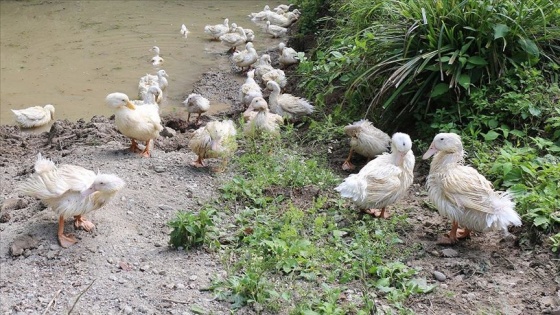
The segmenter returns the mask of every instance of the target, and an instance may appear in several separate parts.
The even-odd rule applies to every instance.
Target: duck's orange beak
[[[424,153],[423,158],[423,159],[427,159],[431,157],[433,155],[439,151],[435,148],[435,146],[433,142],[432,142],[428,150]]]
[[[127,101],[126,106],[128,108],[132,110],[135,110],[136,108],[136,106],[129,101]]]

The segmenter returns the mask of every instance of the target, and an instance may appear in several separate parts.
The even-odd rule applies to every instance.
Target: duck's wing
[[[94,181],[96,176],[95,172],[91,171],[79,166],[69,165],[63,165],[58,169],[58,174],[61,180],[65,182],[69,190],[78,191],[80,192],[89,188]]]
[[[35,121],[43,119],[47,113],[45,109],[43,107],[39,106],[35,106],[22,110],[13,110],[13,112],[22,116],[23,117],[28,120]]]
[[[80,192],[88,188],[94,181],[96,174],[92,171],[83,168],[78,166],[68,165],[63,165],[58,168],[55,168],[49,172],[35,173],[26,181],[19,186],[17,190],[25,194],[41,199],[46,199],[57,198],[69,191],[73,191]]]
[[[495,193],[491,184],[485,177],[480,174],[474,168],[467,166],[457,166],[448,172],[446,176],[442,178],[443,193],[446,198],[454,203],[459,207],[466,210],[472,210],[490,214],[494,214],[494,210],[491,204],[491,198]]]

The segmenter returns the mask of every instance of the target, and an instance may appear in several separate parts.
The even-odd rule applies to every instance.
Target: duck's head
[[[405,155],[411,150],[412,146],[412,142],[410,137],[408,134],[396,132],[392,137],[392,140],[391,144],[392,148],[392,153],[396,155],[396,165],[402,165]]]
[[[112,193],[118,192],[120,190],[125,187],[125,182],[117,176],[112,174],[97,174],[96,178],[90,187],[85,190],[81,192],[82,196],[87,196],[95,192]]]
[[[429,148],[423,156],[423,159],[427,159],[433,155],[438,152],[443,152],[451,154],[456,153],[463,153],[463,148],[460,136],[454,133],[440,133],[435,136]]]
[[[286,47],[285,43],[281,42],[278,44],[278,48],[280,51],[284,51],[282,50]]]
[[[261,56],[261,61],[266,64],[271,65],[271,58],[269,54],[264,54],[262,55]]]
[[[159,55],[160,54],[160,50],[158,46],[153,46],[150,50],[155,52],[156,55]]]
[[[168,75],[164,69],[160,69],[162,70],[158,70],[158,76],[165,77],[169,78]]]
[[[153,95],[154,96],[154,100],[155,102],[159,102],[161,100],[163,92],[162,91],[159,87],[160,86],[153,85],[148,88],[148,93]]]
[[[124,106],[128,108],[133,110],[135,109],[135,105],[131,103],[127,95],[123,93],[117,92],[116,93],[112,93],[107,96],[105,101],[107,105],[114,108],[118,108]]]
[[[44,109],[49,111],[50,113],[51,119],[54,119],[55,108],[54,107],[52,104],[48,104],[44,106]]]
[[[265,111],[268,109],[268,105],[265,99],[261,97],[254,97],[251,102],[249,106],[251,108],[256,111]]]
[[[273,81],[268,81],[267,84],[267,88],[270,90],[274,91],[278,91],[278,92],[280,91],[280,87],[277,82]]]

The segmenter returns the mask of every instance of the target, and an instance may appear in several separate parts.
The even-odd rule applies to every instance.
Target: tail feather
[[[52,171],[52,170],[56,169],[56,167],[54,163],[49,159],[48,158],[44,158],[41,153],[38,153],[37,157],[37,161],[35,163],[34,168],[36,173],[41,174]]]
[[[346,198],[350,198],[354,201],[360,202],[364,200],[366,191],[367,183],[364,178],[360,177],[356,174],[352,174],[347,178],[338,186],[334,189],[341,194],[342,197]]]

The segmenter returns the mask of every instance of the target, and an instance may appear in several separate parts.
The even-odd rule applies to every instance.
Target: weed
[[[172,229],[170,236],[170,245],[176,248],[182,247],[186,250],[203,244],[208,241],[208,235],[209,230],[213,225],[212,217],[216,214],[216,209],[202,209],[198,214],[182,211],[178,212],[173,220],[167,223]]]

